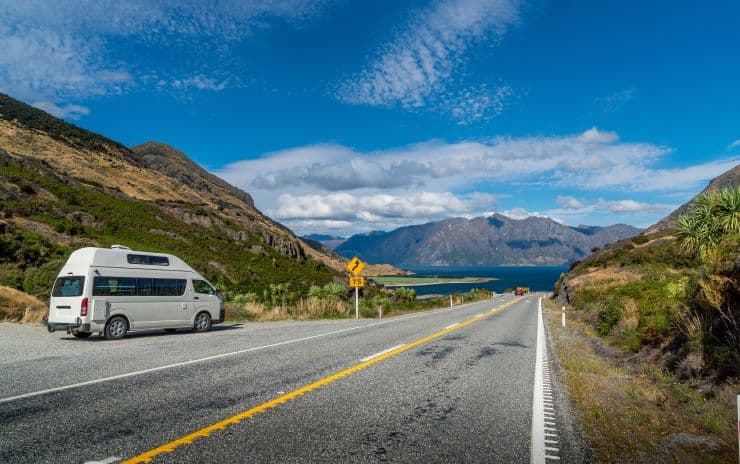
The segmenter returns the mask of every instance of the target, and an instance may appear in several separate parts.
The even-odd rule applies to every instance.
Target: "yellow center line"
[[[307,385],[218,422],[140,454],[125,461],[121,464],[129,464],[149,462],[158,455],[171,452],[181,446],[193,443],[196,439],[209,436],[213,432],[224,429],[231,425],[237,424],[245,420],[291,400],[302,395],[380,362],[393,356],[397,355],[494,314],[524,298],[518,298],[482,314],[471,318],[452,327],[447,328],[409,343],[401,347],[366,361]]]

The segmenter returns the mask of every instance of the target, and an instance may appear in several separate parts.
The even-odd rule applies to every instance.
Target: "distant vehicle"
[[[191,328],[198,333],[209,330],[213,324],[224,321],[224,306],[220,295],[209,282],[178,257],[166,254],[135,251],[119,245],[114,245],[110,248],[83,248],[73,252],[58,275],[52,290],[47,327],[50,332],[65,331],[79,338],[86,338],[96,331],[110,339],[122,339],[130,329],[145,329],[160,328],[172,333],[178,328]]]
[[[529,292],[529,288],[527,287],[517,287],[514,292],[514,295],[519,296],[524,295],[524,294]]]

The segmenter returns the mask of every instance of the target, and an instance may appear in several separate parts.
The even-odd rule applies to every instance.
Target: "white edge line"
[[[443,309],[416,314],[400,318],[394,318],[364,325],[346,328],[324,333],[251,348],[181,362],[112,376],[104,378],[96,379],[47,389],[3,398],[0,398],[0,404],[6,403],[18,400],[57,392],[135,376],[159,371],[237,355],[241,354],[309,340],[328,336],[340,333],[358,330],[370,327],[414,318],[438,313],[453,310],[453,308],[443,308]]]
[[[377,357],[395,350],[404,346],[406,345],[404,344],[400,344],[395,346],[394,346],[374,354],[361,359],[361,362],[365,362]]]
[[[542,315],[542,299],[538,299],[537,318],[537,335],[534,384],[534,390],[532,404],[532,419],[530,460],[531,464],[544,464],[546,459],[545,446],[545,426],[546,420],[544,414],[543,375],[543,353],[544,331]]]

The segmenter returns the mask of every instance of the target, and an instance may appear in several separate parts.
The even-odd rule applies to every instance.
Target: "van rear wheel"
[[[91,334],[91,332],[74,332],[72,333],[74,337],[84,339],[84,338],[88,338]]]
[[[110,319],[106,325],[104,333],[106,339],[119,339],[123,338],[128,330],[128,324],[125,318],[118,316]]]
[[[206,332],[211,328],[212,324],[212,320],[210,315],[206,312],[200,312],[196,317],[194,321],[194,332]]]

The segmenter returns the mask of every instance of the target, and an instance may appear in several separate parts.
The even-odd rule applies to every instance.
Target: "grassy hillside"
[[[738,337],[740,327],[740,189],[733,187],[696,199],[685,218],[677,220],[679,225],[693,218],[703,218],[703,223],[693,223],[693,228],[670,229],[637,237],[608,247],[577,264],[558,282],[555,295],[564,303],[568,303],[608,342],[636,355],[637,360],[657,363],[684,378],[710,378],[715,381],[740,377],[740,348]],[[723,200],[726,204],[713,210],[699,212],[702,203],[720,204]],[[703,245],[697,245],[693,235],[699,235]]]
[[[146,144],[133,151],[116,142],[67,123],[0,93],[0,284],[46,300],[55,275],[70,253],[78,247],[120,244],[136,249],[172,253],[181,257],[212,281],[232,292],[248,292],[262,296],[280,291],[296,298],[307,293],[311,285],[323,285],[338,278],[341,264],[306,245],[284,227],[263,215],[254,207],[251,197],[200,168],[183,154],[162,144]],[[10,309],[4,304],[0,318],[11,317]]]
[[[0,228],[0,284],[22,289],[30,294],[43,297],[47,295],[55,273],[73,249],[92,244],[107,246],[118,243],[137,249],[176,253],[212,280],[231,288],[261,293],[272,284],[288,283],[297,291],[306,291],[310,285],[330,281],[333,275],[324,265],[312,260],[297,261],[270,248],[260,234],[254,232],[245,240],[237,242],[224,229],[182,221],[162,209],[160,205],[134,199],[96,187],[73,182],[57,175],[41,161],[15,159],[0,151],[0,184],[6,193],[3,206],[4,221]],[[193,215],[222,222],[213,211],[191,205]],[[224,222],[225,228],[238,226]]]

